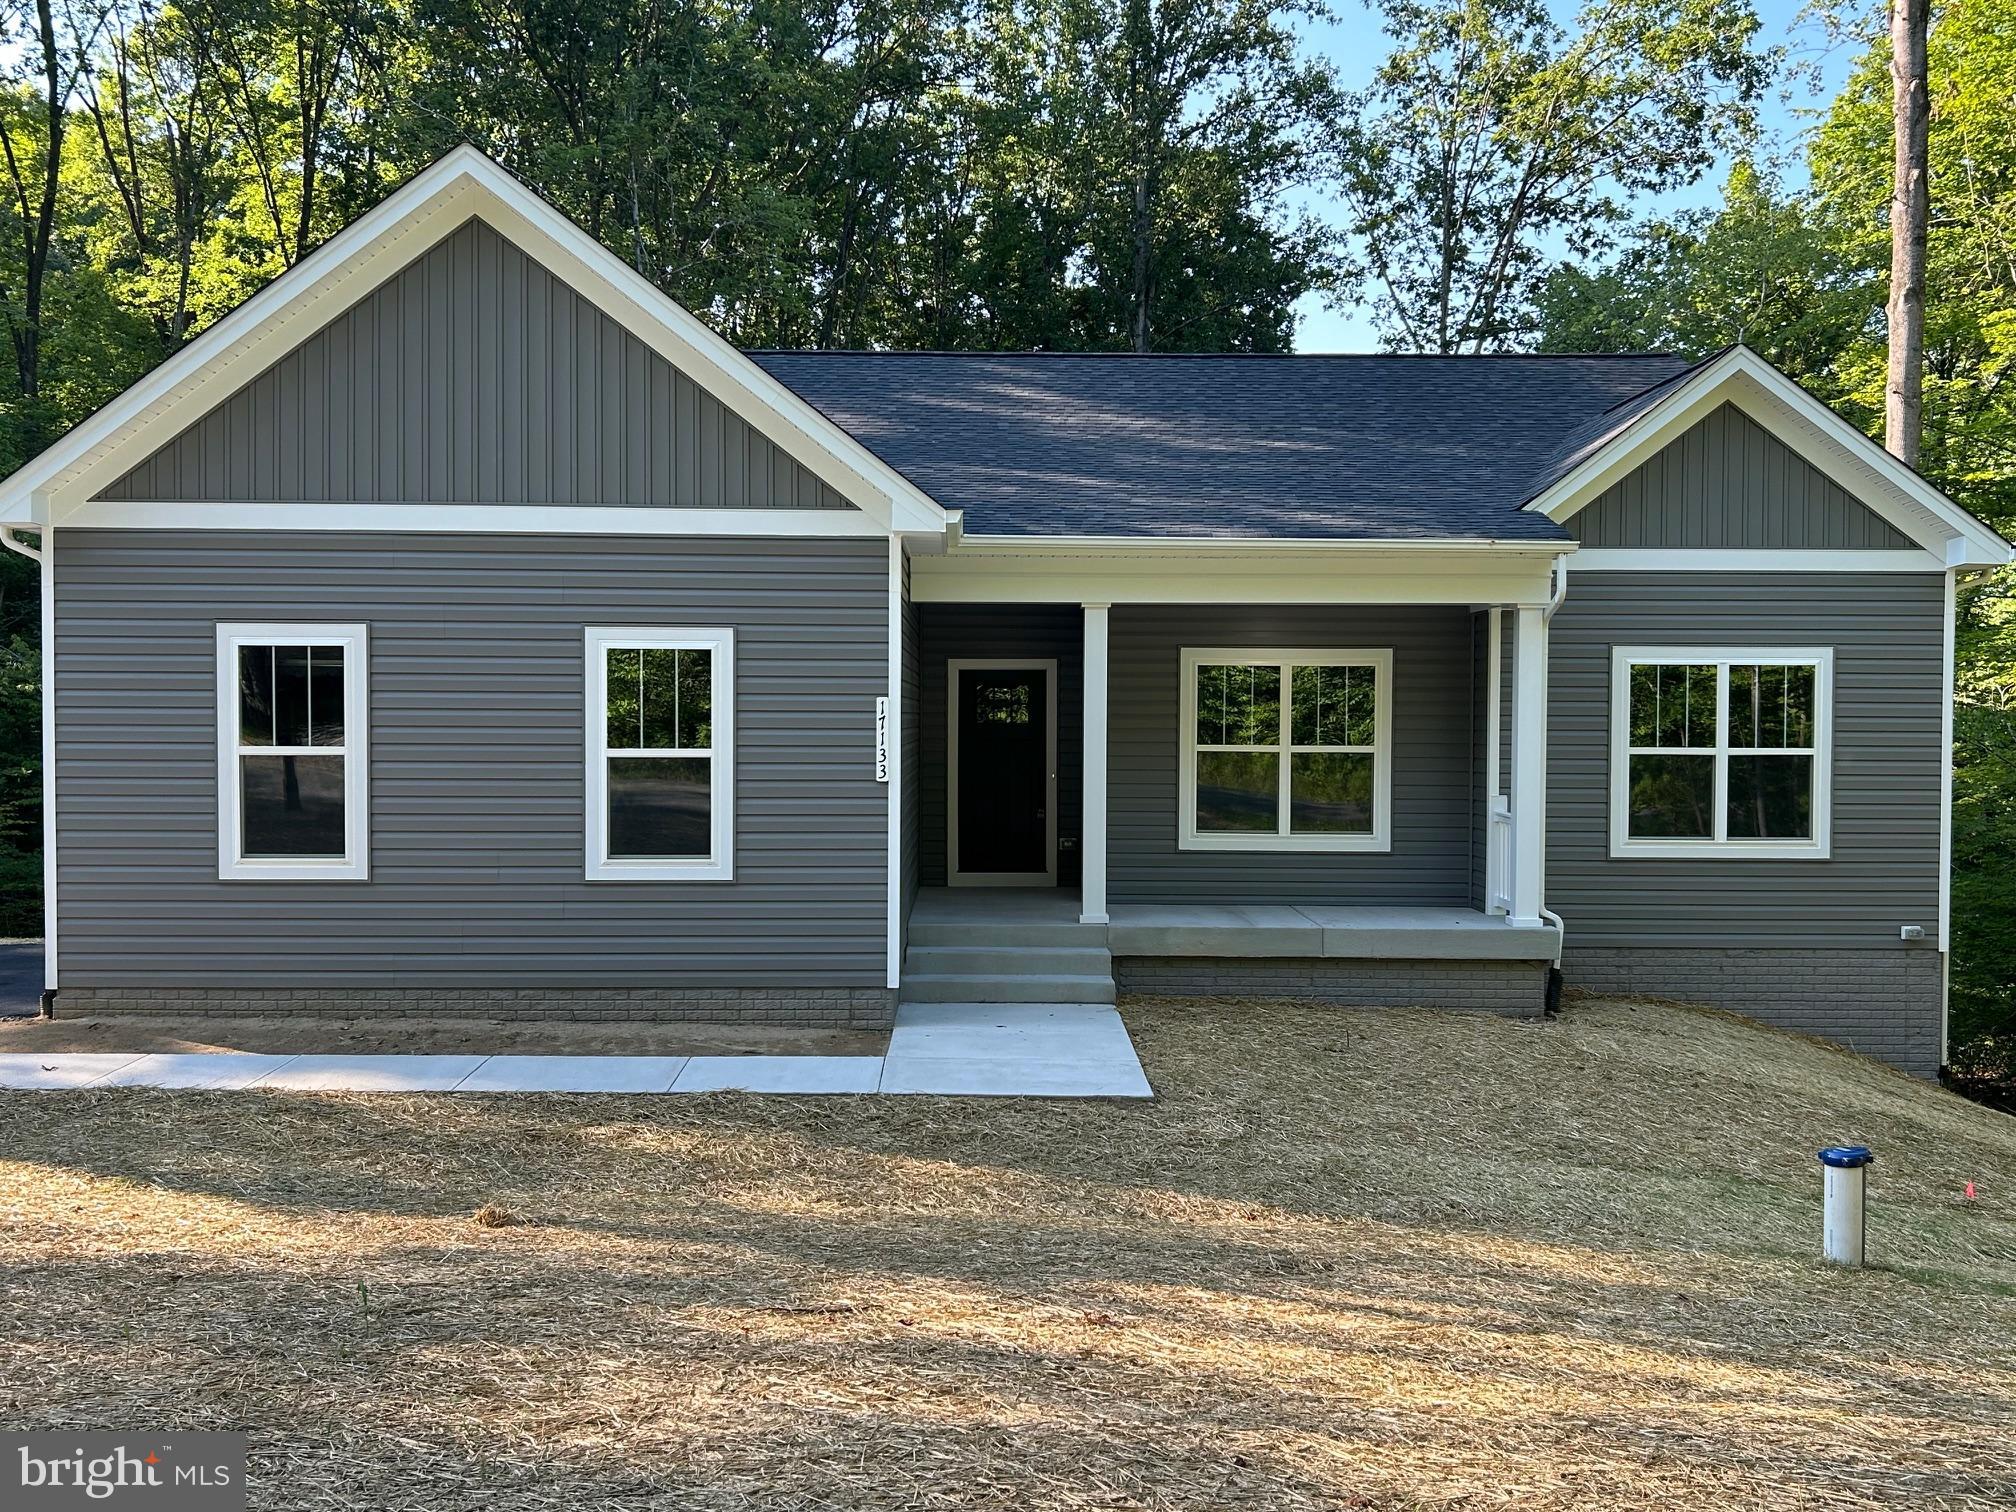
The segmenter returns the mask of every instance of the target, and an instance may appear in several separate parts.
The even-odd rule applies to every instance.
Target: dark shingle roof
[[[1687,369],[1683,359],[1661,356],[1135,356],[1131,355],[755,352],[752,358],[946,506],[962,510],[968,535],[1565,540],[1561,527],[1519,508],[1577,433],[1606,430],[1605,413]]]

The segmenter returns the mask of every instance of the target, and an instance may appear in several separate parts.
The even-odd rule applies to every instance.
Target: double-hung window
[[[1392,658],[1388,650],[1185,650],[1182,654],[1179,847],[1188,850],[1381,851],[1390,849],[1391,731],[1390,689]]]
[[[728,880],[733,874],[733,720],[734,690],[733,633],[725,629],[590,628],[587,632],[587,813],[586,876],[592,880]]]
[[[221,624],[217,628],[219,877],[229,879],[360,879],[368,877],[368,722],[365,625]]]
[[[1612,653],[1611,854],[1674,858],[1708,855],[1824,859],[1830,851],[1832,653],[1828,650],[1656,650],[1619,648]]]

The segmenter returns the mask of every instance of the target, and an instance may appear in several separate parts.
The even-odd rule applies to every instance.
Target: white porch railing
[[[1514,841],[1513,815],[1509,799],[1504,794],[1490,794],[1486,889],[1488,911],[1510,913],[1512,908],[1512,888]]]

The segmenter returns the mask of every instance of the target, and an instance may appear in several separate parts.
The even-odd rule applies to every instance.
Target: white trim
[[[945,531],[947,515],[927,494],[825,415],[712,331],[508,172],[472,147],[462,145],[440,159],[0,483],[0,517],[43,492],[56,521],[217,405],[232,392],[476,215],[666,359],[886,529]]]
[[[1057,880],[1058,756],[1057,701],[1058,663],[1054,658],[948,658],[947,671],[947,883],[951,886],[991,887],[1054,886]],[[1046,869],[1040,873],[962,873],[959,862],[959,673],[964,670],[1040,670],[1046,674],[1045,821]]]
[[[1749,348],[1736,345],[1680,381],[1524,508],[1563,522],[1723,403],[1734,403],[1751,418],[1902,533],[1952,566],[2006,564],[2016,555],[2006,541]]]
[[[916,603],[1198,604],[1545,604],[1559,545],[1542,552],[1471,552],[1337,551],[1323,555],[1275,541],[1267,549],[1233,553],[1164,550],[1151,543],[1132,550],[1027,551],[1010,555],[963,551],[913,558],[911,594]]]
[[[1944,557],[1925,550],[1735,550],[1680,548],[1583,548],[1568,560],[1571,571],[1732,572],[1818,572],[1911,573],[1946,572]]]
[[[1662,647],[1613,647],[1610,666],[1609,853],[1612,858],[1827,860],[1831,854],[1831,815],[1834,654],[1832,648]],[[1803,840],[1735,840],[1727,837],[1727,769],[1731,753],[1727,725],[1729,668],[1734,665],[1810,665],[1816,669],[1813,747],[1812,838]],[[1694,749],[1715,761],[1712,838],[1635,840],[1628,837],[1629,667],[1644,664],[1713,665],[1716,669],[1715,745]],[[1809,754],[1803,746],[1792,754]]]
[[[1184,648],[1180,653],[1178,850],[1290,853],[1387,852],[1391,849],[1393,654],[1391,648]],[[1310,749],[1291,743],[1292,697],[1290,669],[1296,666],[1368,666],[1374,671],[1373,810],[1371,831],[1360,834],[1293,833],[1290,824],[1292,752]],[[1197,669],[1204,665],[1275,666],[1282,668],[1278,744],[1251,748],[1272,751],[1280,756],[1277,778],[1277,828],[1275,832],[1200,832],[1196,827]],[[1363,753],[1364,747],[1341,748]]]
[[[1081,923],[1104,924],[1110,922],[1107,907],[1109,712],[1110,657],[1110,605],[1090,603],[1083,605],[1082,659],[1083,693],[1083,811],[1081,825]]]
[[[38,649],[40,661],[41,799],[43,859],[44,991],[55,991],[59,984],[59,936],[55,802],[55,762],[56,744],[54,678],[55,666],[54,529],[43,526],[37,547],[30,547],[16,536],[14,526],[0,528],[0,544],[38,563],[40,632]]]
[[[736,687],[734,631],[724,628],[590,626],[584,630],[586,791],[585,876],[589,881],[727,881],[733,878],[735,826],[735,719]],[[607,762],[614,755],[637,755],[636,749],[611,752],[607,745],[607,650],[628,648],[705,650],[711,652],[711,741],[705,752],[663,750],[663,756],[704,754],[710,763],[710,851],[706,858],[611,858],[608,854],[608,803]]]
[[[1525,605],[1516,612],[1514,650],[1508,923],[1518,927],[1539,927],[1545,922],[1544,893],[1546,813],[1549,634],[1547,609]]]
[[[1505,868],[1510,811],[1503,788],[1503,609],[1493,605],[1485,610],[1487,624],[1485,741],[1486,751],[1484,782],[1485,804],[1485,902],[1487,915],[1502,916],[1510,911],[1510,887]]]
[[[1943,593],[1940,816],[1938,917],[1937,940],[1942,959],[1941,1003],[1941,1066],[1946,1065],[1950,1048],[1950,1009],[1951,889],[1953,857],[1953,795],[1954,779],[1953,746],[1957,612],[1957,571],[1947,573]]]
[[[1123,555],[1179,553],[1221,555],[1311,550],[1329,553],[1350,553],[1487,552],[1497,555],[1538,555],[1550,558],[1577,549],[1574,541],[1478,536],[1415,538],[1316,537],[1267,536],[1247,537],[1212,536],[1040,535],[976,534],[962,534],[958,551],[966,555],[1081,555],[1085,553]]]
[[[365,624],[220,622],[216,626],[216,661],[218,877],[224,880],[365,880],[369,878],[369,797],[370,701],[368,628]],[[238,653],[243,646],[337,646],[343,650],[344,738],[342,746],[248,747],[241,744]],[[339,756],[343,759],[345,850],[341,857],[250,858],[243,854],[241,772],[240,757],[245,756]]]
[[[904,546],[900,537],[892,535],[889,540],[887,714],[885,733],[888,778],[886,790],[887,814],[886,985],[892,989],[900,987],[903,949],[903,875],[904,840],[903,825],[904,781],[903,738],[904,601]]]
[[[840,537],[883,538],[889,533],[856,509],[722,509],[555,505],[447,505],[198,503],[93,501],[78,505],[63,517],[64,528],[111,529],[256,529],[264,531],[417,532],[482,532],[535,534],[614,534],[648,536]]]

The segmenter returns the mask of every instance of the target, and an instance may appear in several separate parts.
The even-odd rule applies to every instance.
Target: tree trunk
[[[1906,463],[1915,466],[1921,449],[1925,286],[1929,208],[1929,92],[1927,76],[1928,0],[1891,0],[1890,21],[1892,51],[1894,175],[1891,211],[1892,266],[1888,305],[1888,363],[1886,387],[1886,448]]]
[[[1145,167],[1136,175],[1132,224],[1131,327],[1132,347],[1136,353],[1148,353],[1151,349],[1150,317],[1152,253],[1152,219],[1147,171]]]
[[[37,0],[38,33],[43,65],[46,151],[40,197],[30,224],[26,226],[23,317],[16,341],[17,379],[22,397],[32,399],[40,396],[42,322],[47,271],[52,248],[66,119],[66,86],[62,76],[58,37],[49,0]]]

